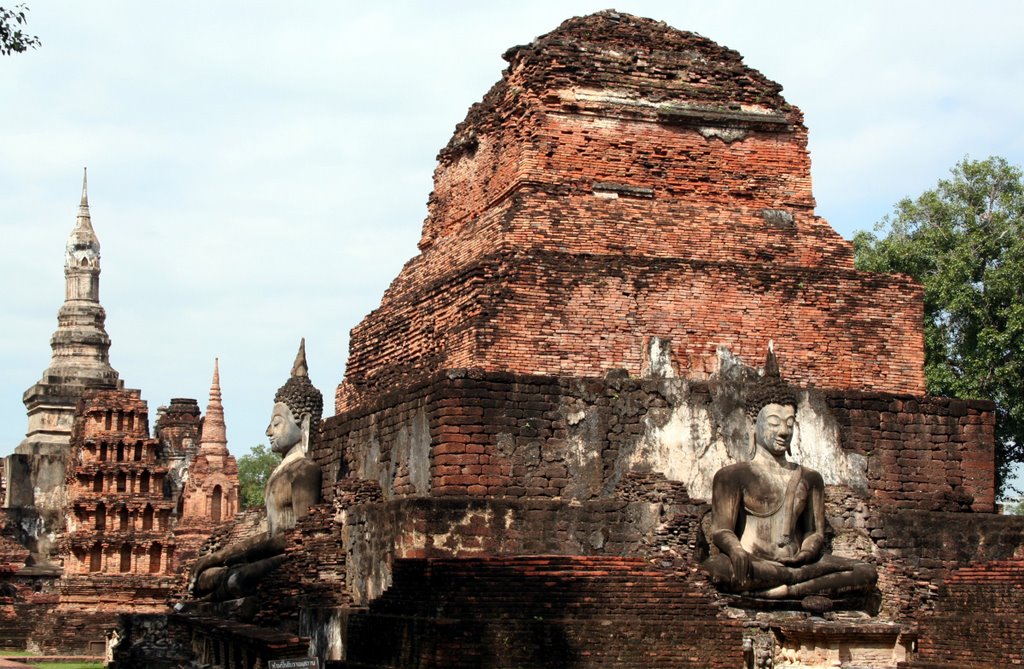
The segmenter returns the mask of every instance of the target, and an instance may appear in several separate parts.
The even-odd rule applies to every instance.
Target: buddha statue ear
[[[308,454],[310,438],[311,415],[308,413],[303,413],[300,417],[298,422],[302,436],[301,439],[301,451],[304,457]]]
[[[749,437],[748,442],[748,452],[746,458],[747,462],[753,460],[757,450],[756,434],[757,426],[757,422],[756,418],[752,419],[748,416],[747,418],[748,432]]]

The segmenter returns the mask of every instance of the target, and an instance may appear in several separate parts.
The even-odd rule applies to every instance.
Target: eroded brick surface
[[[980,562],[955,570],[945,581],[939,590],[933,610],[922,619],[919,659],[906,665],[906,669],[952,669],[956,667],[1007,667],[1024,665],[1024,622],[1021,615],[1021,601],[1024,590],[1024,560],[1012,559]]]
[[[504,77],[469,114],[440,156],[419,255],[407,264],[376,310],[353,330],[345,378],[335,397],[338,412],[356,407],[364,398],[405,384],[409,375],[446,367],[589,376],[620,367],[639,374],[644,337],[671,338],[675,365],[683,377],[704,378],[716,369],[715,352],[721,344],[752,363],[760,359],[769,339],[793,361],[793,380],[824,387],[918,393],[924,390],[921,289],[904,278],[854,272],[851,247],[815,214],[801,112],[781,98],[779,86],[743,65],[739,55],[704,38],[631,17],[603,14],[572,20],[528,46],[509,50]]]
[[[550,556],[454,560],[407,560],[396,563],[394,588],[350,621],[349,667],[414,666],[426,668],[515,667],[617,667],[622,668],[687,667],[706,669],[742,666],[742,626],[726,618],[707,590],[683,575],[650,568],[643,560]],[[710,626],[717,631],[712,640],[705,633]]]

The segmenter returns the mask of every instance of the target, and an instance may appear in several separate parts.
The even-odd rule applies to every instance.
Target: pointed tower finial
[[[79,208],[79,211],[76,223],[76,229],[87,228],[91,233],[91,219],[89,209],[87,186],[87,168],[83,167],[83,176],[82,191]]]
[[[213,374],[209,395],[209,400],[205,416],[203,421],[202,434],[200,442],[200,450],[207,451],[214,449],[218,451],[226,447],[227,441],[219,374],[219,358],[215,358]]]
[[[291,376],[294,377],[308,377],[308,369],[305,352],[305,342],[304,337],[301,339],[299,349],[292,367]]]
[[[67,240],[65,248],[65,257],[66,299],[77,299],[99,302],[100,245],[92,226],[88,202],[86,173],[83,172],[82,194],[75,224]]]
[[[210,393],[210,401],[212,404],[215,400],[219,405],[221,398],[219,371],[219,358],[215,357],[215,363],[214,367]]]

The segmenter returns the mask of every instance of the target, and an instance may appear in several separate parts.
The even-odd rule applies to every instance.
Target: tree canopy
[[[281,458],[261,443],[252,448],[250,452],[238,458],[238,475],[239,479],[241,507],[248,508],[265,505],[264,491],[268,478],[275,467],[281,462]]]
[[[41,44],[38,37],[25,34],[21,28],[27,23],[26,14],[28,10],[24,4],[20,4],[11,9],[0,7],[0,55],[9,55],[16,52],[23,52],[31,48],[36,48]]]
[[[951,169],[952,176],[914,199],[903,199],[895,205],[894,211],[877,224],[874,232],[860,231],[853,238],[857,268],[871,271],[904,273],[921,282],[924,288],[925,374],[929,394],[991,400],[996,404],[997,490],[1005,493],[1011,465],[1024,459],[1024,186],[1021,169],[996,156],[977,161],[966,158]]]

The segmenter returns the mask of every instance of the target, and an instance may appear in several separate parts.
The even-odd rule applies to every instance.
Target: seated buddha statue
[[[264,493],[267,516],[267,531],[231,545],[199,559],[192,569],[189,586],[190,594],[194,597],[218,601],[237,598],[251,593],[261,578],[284,561],[286,531],[294,527],[297,521],[308,514],[310,506],[319,502],[321,489],[321,471],[318,465],[307,457],[310,439],[318,431],[323,405],[322,396],[308,378],[303,339],[288,381],[277,392],[269,426],[266,431],[272,450],[283,458],[268,478]]]
[[[747,404],[747,419],[752,423],[752,459],[721,468],[713,477],[711,539],[720,552],[704,562],[703,567],[720,590],[766,599],[801,599],[813,595],[831,598],[867,593],[873,590],[877,575],[873,565],[833,555],[826,551],[825,531],[824,482],[819,472],[787,460],[796,422],[796,397],[776,378],[761,386]],[[773,356],[770,352],[768,368],[777,371]]]

